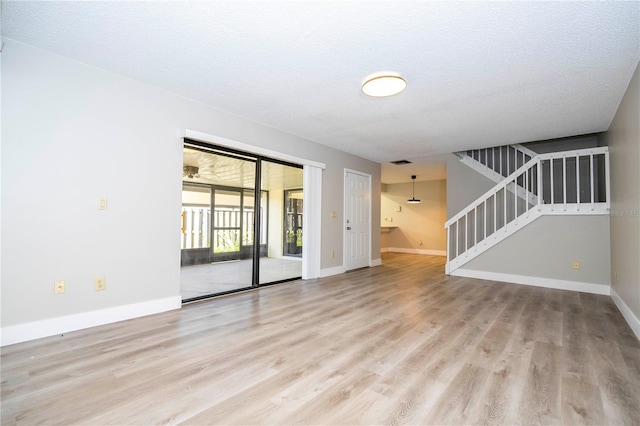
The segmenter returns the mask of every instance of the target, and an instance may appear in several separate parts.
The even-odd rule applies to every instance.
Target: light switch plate
[[[108,202],[107,198],[101,197],[98,202],[98,209],[101,210],[107,210],[108,208]]]

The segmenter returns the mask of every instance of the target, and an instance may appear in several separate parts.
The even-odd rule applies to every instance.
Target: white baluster
[[[484,219],[483,236],[483,240],[485,243],[486,245],[487,229],[488,223],[487,204],[487,200],[485,197],[483,210],[484,212]]]
[[[538,211],[541,211],[542,195],[543,195],[542,184],[542,160],[539,159],[537,163],[537,183],[538,181],[537,188],[537,201]]]
[[[611,208],[610,207],[611,202],[610,181],[610,173],[609,152],[607,151],[604,153],[605,157],[605,168],[606,190],[606,201],[607,209]]]
[[[579,163],[579,154],[577,154],[576,157],[576,194],[577,210],[580,211],[580,201],[581,203],[580,194],[580,184]]]
[[[591,202],[591,210],[593,211],[595,208],[595,201],[594,197],[595,193],[594,188],[596,179],[594,175],[594,157],[593,152],[590,152],[589,156],[590,162],[590,180]]]
[[[563,162],[563,191],[564,211],[568,210],[567,209],[567,195],[566,190],[567,185],[566,168],[566,157],[564,153],[562,158]]]
[[[525,182],[525,210],[527,213],[527,218],[528,216],[529,207],[528,209],[529,200],[529,194],[528,190],[529,186],[529,169],[530,168],[526,169],[525,174],[526,179]]]
[[[450,226],[447,226],[446,229],[446,238],[447,238],[446,242],[447,246],[446,253],[446,259],[448,263],[451,260],[450,255],[450,239],[451,235],[450,230]]]

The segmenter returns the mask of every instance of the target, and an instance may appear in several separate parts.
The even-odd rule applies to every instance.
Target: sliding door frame
[[[243,291],[248,289],[271,285],[301,278],[299,276],[267,283],[260,284],[261,237],[262,225],[260,218],[262,195],[262,162],[268,162],[290,167],[301,169],[304,175],[305,166],[282,160],[207,142],[190,139],[185,137],[183,141],[183,147],[194,149],[207,153],[226,156],[254,163],[255,167],[254,171],[255,175],[253,188],[254,196],[253,244],[252,251],[252,276],[250,286],[213,294],[200,296],[183,300],[183,303],[197,301],[215,296]],[[242,228],[242,209],[245,191],[249,191],[252,189],[230,187],[223,185],[211,185],[212,215],[210,228],[212,249],[213,249],[214,215],[213,211],[215,207],[214,200],[216,188],[240,191],[241,223]],[[240,235],[240,251],[242,254],[242,229]],[[268,205],[264,207],[268,222]],[[303,261],[305,256],[303,251]]]
[[[303,177],[305,220],[303,226],[303,246],[305,251],[302,262],[302,279],[312,279],[319,278],[321,274],[321,249],[322,171],[327,167],[324,163],[242,142],[190,129],[185,129],[180,140],[183,145],[186,140],[203,143],[207,146],[215,146],[227,148],[245,153],[250,153],[262,156],[268,159],[273,159],[303,166]]]

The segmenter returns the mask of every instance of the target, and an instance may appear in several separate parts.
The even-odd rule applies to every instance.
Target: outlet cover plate
[[[106,289],[106,281],[104,277],[99,277],[94,279],[94,290],[97,291],[101,291]]]

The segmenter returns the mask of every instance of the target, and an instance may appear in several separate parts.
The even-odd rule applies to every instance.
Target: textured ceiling
[[[137,2],[32,2],[3,0],[2,35],[186,96],[302,137],[382,163],[400,159],[422,159],[463,149],[554,138],[607,130],[640,57],[640,2],[523,2],[281,1]],[[395,71],[407,79],[409,87],[398,96],[383,99],[367,98],[359,89],[367,74],[385,70]]]

